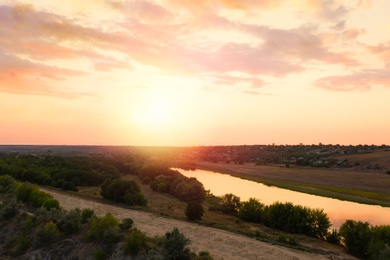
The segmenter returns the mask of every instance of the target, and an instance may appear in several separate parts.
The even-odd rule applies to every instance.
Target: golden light
[[[138,126],[144,128],[154,128],[165,127],[169,126],[172,122],[173,116],[173,110],[171,104],[164,100],[153,100],[147,101],[136,106],[133,112],[133,122]]]

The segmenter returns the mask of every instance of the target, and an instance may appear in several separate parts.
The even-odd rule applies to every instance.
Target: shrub
[[[260,223],[261,221],[262,215],[262,211],[264,207],[264,203],[263,205],[258,199],[254,198],[250,198],[247,202],[243,202],[240,206],[238,212],[238,217],[243,220],[246,221]]]
[[[213,259],[209,253],[208,251],[201,251],[196,258],[198,260],[213,260]]]
[[[11,176],[7,175],[2,175],[4,176],[0,176],[0,193],[13,193],[15,190],[16,186],[16,182]]]
[[[125,218],[125,220],[124,218],[119,226],[122,230],[126,231],[130,229],[132,226],[134,222],[131,218]]]
[[[81,219],[82,217],[81,221],[83,224],[89,222],[95,215],[94,211],[93,210],[89,208],[86,208],[81,211]]]
[[[104,242],[108,244],[113,244],[117,242],[119,237],[118,236],[118,221],[115,217],[110,214],[105,215],[107,216],[99,217],[94,217],[91,222],[89,229],[87,233],[87,237],[92,240],[96,240]]]
[[[189,220],[201,220],[202,216],[203,216],[204,210],[202,206],[199,202],[193,201],[187,203],[187,206],[185,210],[185,214]]]
[[[107,254],[103,249],[97,248],[99,249],[95,249],[92,254],[94,260],[106,260],[107,258]]]
[[[164,259],[171,260],[183,260],[190,259],[190,251],[188,247],[187,246],[190,242],[190,240],[183,235],[177,228],[174,228],[172,232],[167,232],[163,238],[161,242],[162,246]]]
[[[326,241],[330,243],[339,245],[341,241],[341,237],[337,229],[332,229],[332,231],[327,233],[326,237]]]
[[[223,196],[222,195],[221,202],[221,209],[223,213],[230,214],[235,214],[240,206],[241,202],[240,203],[240,198],[230,193]]]
[[[132,206],[137,205],[142,206],[146,206],[147,202],[143,195],[140,193],[140,189],[138,185],[134,181],[130,181],[118,179],[114,180],[106,180],[101,186],[101,194],[103,198],[111,200],[117,202],[125,203]]]
[[[58,229],[56,224],[51,221],[47,223],[42,227],[40,229],[37,235],[39,239],[39,244],[42,246],[46,246],[44,247],[51,245],[51,244],[59,239],[60,233]]]
[[[147,236],[142,232],[137,229],[134,229],[126,238],[124,244],[124,249],[126,254],[136,255],[146,246],[147,240]]]
[[[81,227],[81,220],[82,222],[81,211],[78,209],[74,209],[65,213],[58,223],[58,226],[60,230],[69,235],[75,233],[79,231]]]
[[[352,254],[360,258],[364,258],[365,259],[369,257],[368,248],[369,244],[373,236],[372,232],[370,228],[369,223],[365,222],[350,220],[348,220],[342,224],[339,231],[344,240],[345,245],[348,251]]]
[[[3,219],[10,219],[19,213],[20,206],[16,201],[12,200],[11,201],[5,202],[3,202],[0,206],[0,218]]]
[[[42,206],[43,207],[48,210],[53,209],[51,208],[57,209],[61,208],[60,207],[59,201],[53,198],[48,198],[43,201]]]

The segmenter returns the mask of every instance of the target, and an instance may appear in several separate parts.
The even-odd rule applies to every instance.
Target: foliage
[[[10,193],[14,192],[16,187],[16,183],[14,179],[9,175],[2,175],[4,176],[0,176],[0,193]]]
[[[162,246],[164,259],[171,260],[183,260],[190,259],[190,251],[188,247],[187,247],[190,242],[190,240],[183,235],[177,228],[173,228],[172,232],[167,232],[163,238],[161,242]]]
[[[118,230],[119,232],[118,225],[118,221],[115,217],[110,214],[105,215],[107,216],[99,217],[94,217],[91,222],[90,225],[87,235],[88,239],[94,240],[101,241],[107,244],[113,244],[117,242],[118,242]]]
[[[332,231],[327,233],[326,237],[326,241],[330,243],[339,245],[341,242],[341,238],[340,234],[337,229],[332,229]]]
[[[98,248],[94,250],[92,254],[94,260],[103,260],[107,259],[107,254],[103,249],[99,248]]]
[[[137,229],[135,229],[125,238],[124,245],[124,249],[126,254],[137,255],[146,245],[148,239],[146,235],[142,232]]]
[[[20,205],[13,199],[8,201],[3,202],[0,206],[0,219],[10,219],[12,218],[19,213]]]
[[[340,234],[343,238],[346,247],[349,252],[357,257],[366,259],[369,255],[368,248],[373,235],[370,227],[369,223],[365,222],[350,220],[345,221],[340,228]]]
[[[116,160],[108,158],[104,158],[97,156],[76,156],[72,157],[52,156],[50,155],[44,156],[20,155],[16,156],[11,154],[0,157],[0,175],[8,174],[19,180],[38,184],[49,185],[63,189],[77,191],[77,186],[95,185],[99,185],[106,179],[118,178],[123,167]]]
[[[199,202],[195,201],[194,201],[186,203],[188,204],[185,210],[185,214],[189,220],[201,220],[202,216],[203,216],[204,210],[202,206]]]
[[[131,218],[126,218],[122,220],[120,225],[118,226],[122,229],[121,230],[125,231],[129,230],[132,226],[134,222]]]
[[[273,228],[275,228],[291,233],[297,233],[304,234],[310,236],[319,238],[324,239],[327,234],[328,230],[330,226],[330,222],[327,214],[320,209],[312,209],[298,205],[294,205],[291,203],[283,203],[277,202],[265,207],[264,208],[264,224]]]
[[[213,260],[213,259],[209,253],[208,251],[201,251],[196,258],[198,260]]]
[[[66,234],[70,235],[71,234],[77,233],[80,229],[82,224],[82,218],[80,209],[76,208],[69,211],[63,214],[62,218],[59,220],[58,225],[59,229]]]
[[[82,224],[89,222],[95,215],[94,211],[92,209],[88,208],[84,208],[81,212],[81,223],[84,223]]]
[[[225,194],[225,195],[221,197],[221,209],[223,213],[230,214],[235,214],[238,210],[240,206],[241,202],[239,197],[229,193],[230,194]]]
[[[143,195],[140,193],[140,189],[138,185],[134,181],[130,181],[126,180],[117,179],[115,180],[106,180],[101,186],[101,194],[103,198],[111,200],[116,202],[125,203],[132,206],[136,205],[145,206],[147,202]]]
[[[51,221],[46,223],[40,229],[38,232],[38,236],[40,245],[45,247],[50,245],[59,239],[60,235],[60,231],[58,229],[57,225]]]
[[[182,200],[187,202],[192,201],[196,201],[200,203],[205,200],[206,193],[202,183],[195,178],[190,178],[183,176],[180,172],[170,169],[166,166],[157,164],[147,164],[139,170],[138,175],[144,183],[149,183],[150,187],[155,191],[164,193],[168,193]]]
[[[250,198],[248,201],[242,202],[239,208],[238,213],[238,217],[243,220],[246,221],[252,222],[259,223],[262,221],[262,213],[264,206],[258,199],[254,198]]]
[[[16,197],[18,201],[21,201],[30,205],[33,207],[38,208],[43,207],[49,210],[49,209],[54,208],[59,208],[59,203],[54,197],[49,194],[45,192],[40,191],[38,187],[36,185],[32,185],[28,183],[19,183],[16,190]]]

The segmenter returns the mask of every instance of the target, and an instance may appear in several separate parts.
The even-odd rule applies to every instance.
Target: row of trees
[[[73,157],[51,156],[14,155],[0,155],[0,175],[8,174],[16,179],[42,185],[47,185],[68,190],[77,191],[77,186],[99,185],[107,179],[114,179],[120,177],[120,167],[121,163],[113,159],[107,158],[100,156],[77,156]]]
[[[257,199],[251,198],[247,201],[241,202],[240,198],[232,194],[227,194],[220,197],[208,196],[208,200],[211,205],[210,209],[215,210],[234,215],[245,221],[264,224],[264,225],[291,233],[298,233],[322,239],[332,243],[345,245],[346,249],[353,255],[363,259],[390,259],[390,226],[372,226],[368,223],[359,221],[349,220],[342,224],[339,230],[335,229],[329,232],[330,222],[328,216],[322,209],[313,209],[290,203],[285,203],[277,202],[270,205],[266,206]]]
[[[290,203],[285,203],[277,202],[266,206],[257,199],[251,198],[247,201],[241,202],[240,198],[232,194],[227,194],[219,198],[213,197],[211,204],[211,210],[218,210],[228,214],[236,215],[241,219],[248,222],[261,223],[267,226],[285,231],[291,233],[296,233],[303,234],[321,239],[325,239],[328,234],[328,230],[330,226],[330,222],[326,213],[324,213],[322,209],[313,209]]]
[[[187,202],[194,201],[201,203],[205,199],[206,193],[203,184],[195,178],[190,178],[183,176],[180,172],[170,169],[166,166],[155,164],[146,164],[132,171],[132,173],[137,175],[145,184],[149,184],[153,190],[158,192],[171,194],[179,199]]]
[[[365,222],[350,220],[345,221],[339,229],[339,235],[343,240],[343,242],[350,253],[360,258],[365,259],[390,259],[390,226],[371,226],[369,223]]]

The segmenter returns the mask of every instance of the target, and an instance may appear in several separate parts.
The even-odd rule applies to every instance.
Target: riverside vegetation
[[[55,241],[59,244],[59,238],[67,238],[68,235],[77,234],[73,244],[84,242],[93,243],[95,248],[92,252],[96,259],[102,259],[123,250],[124,254],[134,252],[145,254],[155,254],[165,255],[164,250],[170,243],[146,237],[142,232],[131,228],[130,220],[120,224],[113,216],[95,217],[92,210],[79,210],[64,212],[59,209],[59,204],[47,194],[39,192],[37,186],[25,183],[16,183],[8,174],[20,180],[40,184],[49,185],[67,190],[77,191],[82,186],[99,185],[101,197],[112,201],[138,207],[147,207],[148,203],[136,182],[122,179],[126,175],[133,175],[156,192],[169,194],[187,203],[185,214],[189,220],[201,220],[204,212],[203,205],[207,203],[209,211],[215,211],[234,216],[243,221],[258,223],[293,234],[302,234],[345,246],[350,253],[361,258],[388,259],[390,252],[390,226],[372,226],[368,223],[364,223],[348,220],[337,230],[328,231],[330,224],[326,213],[319,209],[312,209],[289,203],[276,203],[266,206],[256,199],[243,202],[233,194],[227,194],[221,197],[215,197],[204,190],[203,185],[194,178],[188,178],[162,164],[147,159],[134,156],[114,156],[110,157],[94,156],[79,156],[75,157],[16,155],[9,154],[0,157],[1,190],[11,196],[14,189],[15,199],[8,199],[1,206],[2,221],[7,221],[8,231],[17,229],[20,235],[20,242],[17,238],[7,239],[2,235],[2,245],[10,255],[20,255],[27,251],[41,248],[46,244],[38,241]],[[293,238],[280,235],[277,240],[282,244],[292,245],[296,243]],[[34,237],[28,237],[26,229],[21,223],[28,221],[34,229]],[[183,246],[188,258],[209,259],[207,252],[196,255],[189,253]],[[173,230],[164,238],[181,237],[181,241],[187,241],[178,230]],[[33,212],[33,216],[27,213],[24,207]],[[138,248],[137,243],[141,244],[138,251],[132,247]],[[125,249],[126,244],[131,249]],[[53,238],[47,239],[46,235]]]

